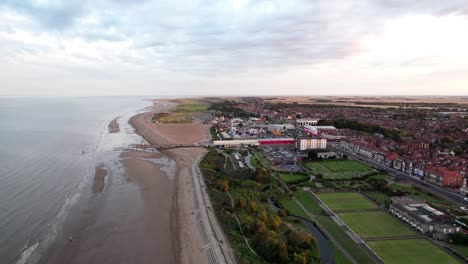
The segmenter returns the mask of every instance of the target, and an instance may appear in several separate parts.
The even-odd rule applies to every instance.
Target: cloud
[[[96,72],[117,71],[144,71],[167,72],[211,78],[238,74],[284,72],[330,65],[367,63],[367,67],[374,65],[392,65],[392,68],[441,63],[433,54],[418,54],[414,56],[396,57],[388,64],[376,55],[372,58],[356,62],[354,58],[370,53],[377,48],[365,45],[367,38],[382,38],[393,21],[409,17],[428,16],[433,17],[466,16],[468,9],[466,0],[437,0],[417,1],[395,0],[375,0],[353,1],[325,0],[314,1],[306,0],[285,1],[275,0],[199,0],[174,1],[170,0],[152,1],[148,0],[5,0],[0,3],[0,57],[9,63],[36,65],[41,68],[47,66],[72,71],[82,71],[87,74],[93,68]],[[392,47],[386,46],[378,52],[385,52]]]

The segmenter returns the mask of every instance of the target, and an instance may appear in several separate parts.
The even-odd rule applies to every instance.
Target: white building
[[[327,140],[325,139],[297,139],[295,145],[297,149],[303,151],[301,150],[316,149],[326,149],[327,147]]]
[[[311,125],[317,125],[319,120],[317,119],[296,119],[296,125],[300,126]]]

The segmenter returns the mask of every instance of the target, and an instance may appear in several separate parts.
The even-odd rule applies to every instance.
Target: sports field
[[[459,262],[441,249],[436,246],[426,239],[405,239],[401,240],[390,240],[370,241],[366,243],[383,259],[386,264],[417,264],[421,263],[428,264],[454,264]]]
[[[310,179],[308,175],[300,174],[283,173],[279,173],[279,176],[281,180],[287,184],[292,184],[302,182]]]
[[[419,234],[412,230],[409,226],[402,223],[396,218],[383,211],[374,211],[370,212],[361,212],[339,213],[338,215],[341,219],[344,222],[357,234],[362,238],[392,237],[399,236],[406,236],[417,235]]]
[[[337,160],[333,161],[313,162],[306,163],[306,165],[315,175],[322,174],[325,179],[347,179],[361,176],[366,173],[372,171],[370,167],[358,162],[350,160]]]
[[[356,210],[373,209],[378,207],[375,204],[371,202],[358,193],[326,193],[322,194],[316,194],[330,209],[334,211],[341,210]]]

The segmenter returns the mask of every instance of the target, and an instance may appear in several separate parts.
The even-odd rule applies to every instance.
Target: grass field
[[[329,216],[318,216],[314,219],[319,223],[339,242],[346,250],[358,263],[363,264],[368,264],[375,262],[368,256],[366,252],[362,249],[344,232],[342,228],[337,225]],[[341,262],[336,262],[337,264]]]
[[[466,256],[464,257],[468,257],[468,246],[460,245],[449,244],[449,247],[456,251],[461,255]]]
[[[309,179],[309,175],[297,174],[283,173],[279,173],[279,176],[281,180],[287,184],[303,182]]]
[[[169,113],[165,115],[161,115],[161,116],[157,118],[157,121],[161,123],[191,123],[193,115],[199,112],[206,111],[210,106],[210,104],[206,103],[189,100],[182,100],[178,106],[174,110]]]
[[[377,208],[377,206],[358,193],[328,193],[324,194],[320,194],[316,195],[333,211],[338,210],[357,210],[370,209]]]
[[[338,215],[352,230],[362,238],[390,237],[399,236],[414,235],[418,234],[408,226],[400,222],[394,217],[385,212],[381,211],[375,211],[373,212],[362,212],[340,213]]]
[[[417,264],[421,263],[428,264],[454,264],[459,262],[441,249],[436,246],[426,239],[408,239],[404,240],[385,240],[368,242],[367,244],[383,259],[386,264]]]
[[[386,194],[382,192],[375,191],[373,192],[366,192],[367,195],[371,197],[379,203],[383,205],[387,204],[385,203],[390,203],[391,199],[389,198],[391,197]]]
[[[290,197],[284,197],[279,200],[279,201],[282,207],[289,213],[293,215],[303,217],[303,218],[311,220],[302,209],[296,202],[295,200]]]
[[[361,176],[368,172],[372,171],[372,168],[358,162],[350,160],[339,160],[337,161],[310,162],[305,165],[316,175],[322,174],[325,179],[347,179]]]
[[[319,205],[319,204],[312,199],[309,194],[308,195],[305,191],[301,190],[294,193],[294,197],[296,197],[303,206],[312,214],[319,215],[319,214],[323,214],[323,210]]]

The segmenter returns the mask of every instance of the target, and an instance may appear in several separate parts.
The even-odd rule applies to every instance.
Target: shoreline
[[[194,168],[199,160],[203,157],[206,151],[200,148],[176,149],[161,151],[162,154],[175,161],[176,173],[173,197],[173,222],[172,229],[177,238],[172,241],[176,241],[175,245],[178,263],[208,263],[208,259],[204,253],[203,247],[205,245],[201,238],[197,216],[198,207],[192,175],[195,173]],[[162,109],[157,106],[162,103],[155,103],[152,111],[133,116],[129,121],[139,135],[143,137],[147,142],[154,145],[161,144],[190,144],[194,142],[208,139],[209,134],[207,125],[197,124],[158,124],[150,122],[153,114],[168,109]]]
[[[199,168],[199,164],[208,151],[201,147],[190,147],[164,150],[160,152],[176,162],[176,190],[174,194],[177,211],[176,223],[179,243],[178,252],[180,263],[236,263],[236,259],[222,228],[213,210],[210,198],[206,190],[203,177]],[[158,104],[165,105],[165,101],[156,101],[152,111],[137,115],[131,118],[129,122],[141,136],[145,138],[147,142],[153,145],[164,144],[175,144],[190,145],[196,142],[211,140],[210,125],[197,122],[180,124],[162,123],[151,123],[152,114],[164,111],[159,108]]]

